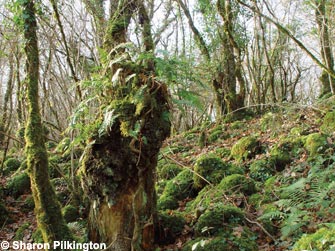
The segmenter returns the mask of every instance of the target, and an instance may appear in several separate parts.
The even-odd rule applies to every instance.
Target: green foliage
[[[254,180],[250,178],[245,177],[244,175],[238,174],[233,174],[228,176],[223,179],[222,180],[218,186],[218,189],[222,189],[225,192],[229,194],[238,193],[242,193],[248,195],[250,195],[256,192],[256,188]]]
[[[240,140],[235,143],[231,150],[231,157],[240,162],[244,160],[252,157],[259,152],[259,142],[257,137],[255,136],[247,136],[240,139]]]
[[[214,235],[225,230],[228,226],[231,227],[231,226],[227,224],[238,224],[243,222],[244,218],[244,212],[239,208],[232,205],[226,205],[219,203],[213,208],[208,208],[199,218],[195,226],[195,230],[198,235],[205,236],[210,235]]]
[[[319,229],[319,230],[312,234],[307,234],[302,236],[297,242],[294,246],[292,250],[295,251],[299,251],[303,250],[310,251],[330,251],[335,250],[335,229],[323,228]]]
[[[25,232],[29,227],[31,224],[27,222],[28,223],[25,223],[22,225],[17,229],[13,240],[18,241],[22,241],[26,234]]]
[[[256,236],[252,232],[245,227],[236,227],[229,231],[214,238],[206,238],[202,237],[186,243],[182,250],[183,251],[221,251],[225,250],[234,251],[257,251],[258,249],[256,241],[255,242]]]
[[[11,158],[7,159],[4,163],[4,174],[7,175],[15,171],[20,167],[21,163],[21,161],[16,158]]]
[[[8,182],[5,189],[8,195],[10,195],[14,197],[14,198],[18,198],[21,195],[25,193],[30,192],[30,179],[27,173],[25,172],[21,173],[20,173],[12,177],[11,178]]]
[[[250,172],[249,171],[249,176],[254,180],[263,182],[274,175],[275,174],[275,170],[272,163],[265,159],[263,159],[259,160],[253,161],[249,168]]]
[[[77,208],[74,206],[70,204],[62,208],[62,213],[64,218],[67,223],[71,222],[75,222],[79,217],[79,213]]]
[[[315,162],[309,171],[307,177],[302,177],[294,181],[289,185],[281,189],[281,199],[275,203],[281,208],[281,210],[285,215],[284,221],[282,223],[282,238],[286,238],[293,235],[298,236],[303,233],[303,229],[309,226],[312,227],[311,222],[315,218],[327,220],[327,216],[332,215],[335,211],[333,207],[333,200],[331,199],[335,193],[334,157],[330,157],[327,162],[328,163],[326,167],[324,167],[325,159],[322,158]]]

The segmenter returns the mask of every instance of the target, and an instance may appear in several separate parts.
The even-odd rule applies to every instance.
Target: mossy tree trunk
[[[315,10],[316,20],[318,27],[319,38],[320,42],[321,52],[322,63],[329,69],[334,70],[334,60],[330,35],[329,28],[327,13],[327,9],[328,1],[324,0],[315,1],[316,8]],[[335,90],[335,80],[327,71],[323,69],[320,78],[322,85],[321,95],[331,94],[334,95]]]
[[[158,153],[163,141],[170,134],[170,122],[168,116],[168,96],[165,84],[155,81],[154,72],[154,62],[149,59],[137,64],[128,59],[112,65],[108,78],[120,70],[119,83],[111,92],[110,100],[113,113],[113,124],[103,133],[98,133],[92,138],[93,142],[87,147],[81,170],[83,187],[91,202],[89,217],[89,237],[91,241],[107,243],[108,250],[123,251],[130,251],[153,250],[156,208],[155,187],[155,171]],[[142,42],[145,55],[149,55],[154,49],[151,33],[150,21],[142,1],[125,1],[121,0],[114,2],[111,6],[111,15],[104,39],[104,47],[106,51],[110,52],[111,60],[119,55],[125,53],[125,49],[120,45],[127,41],[126,33],[132,17],[136,14],[142,30]],[[125,81],[129,76],[133,76],[137,75],[130,81]]]
[[[234,24],[236,17],[234,17],[236,10],[232,10],[232,5],[231,0],[218,0],[217,5],[218,11],[223,21],[223,30],[221,38],[223,50],[222,52],[223,56],[223,61],[221,67],[222,69],[218,71],[218,75],[214,82],[214,87],[217,94],[217,101],[221,114],[225,114],[230,113],[244,106],[244,103],[246,88],[245,82],[242,73],[242,66],[240,60],[240,48],[234,37]],[[240,89],[238,94],[237,91],[237,80],[239,83]],[[236,50],[238,55],[234,55]]]
[[[47,152],[45,146],[45,136],[43,132],[39,104],[38,81],[39,83],[39,56],[37,32],[37,26],[34,2],[30,0],[26,0],[22,2],[22,12],[24,36],[26,42],[24,48],[27,59],[26,64],[27,75],[25,81],[27,85],[28,115],[28,119],[25,132],[26,147],[27,163],[31,181],[31,186],[35,204],[35,210],[38,226],[42,233],[44,241],[50,243],[56,240],[71,240],[71,234],[62,216],[60,206],[50,182],[48,170],[48,161]]]

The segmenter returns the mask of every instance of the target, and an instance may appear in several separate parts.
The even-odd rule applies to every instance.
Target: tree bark
[[[38,81],[39,83],[39,56],[37,32],[37,26],[34,2],[30,0],[25,0],[22,4],[23,11],[22,16],[24,23],[24,37],[26,41],[24,49],[27,58],[26,65],[27,74],[26,78],[28,106],[28,119],[25,132],[26,148],[27,162],[28,170],[30,175],[32,192],[35,204],[35,212],[39,229],[41,230],[44,241],[50,243],[56,240],[71,240],[71,234],[62,216],[59,203],[50,182],[48,170],[48,161],[47,152],[45,146],[45,136],[43,133],[39,104]]]
[[[168,118],[168,93],[165,85],[156,81],[154,77],[154,64],[150,57],[139,65],[135,65],[129,59],[112,65],[109,77],[121,69],[119,85],[111,91],[110,101],[113,102],[112,108],[115,120],[112,126],[102,134],[98,134],[92,137],[93,142],[86,150],[81,170],[83,189],[91,201],[89,217],[89,237],[91,241],[107,243],[107,250],[122,251],[146,251],[153,250],[156,207],[155,182],[155,170],[157,163],[157,157],[163,141],[170,133],[170,122]],[[154,46],[151,34],[150,21],[143,3],[139,1],[127,1],[121,0],[111,5],[113,9],[106,31],[104,42],[105,51],[110,52],[111,60],[126,51],[120,45],[127,42],[126,32],[132,16],[137,13],[141,25],[144,53],[148,54],[152,53]],[[136,75],[130,83],[124,80],[132,74]],[[140,99],[134,99],[141,92]]]
[[[334,70],[334,61],[331,44],[330,36],[328,26],[328,20],[326,10],[326,0],[315,0],[316,8],[315,13],[316,17],[316,21],[318,26],[318,30],[320,42],[321,50],[321,57],[324,65],[330,69]],[[328,72],[323,69],[320,79],[322,84],[322,90],[321,96],[328,94],[334,94],[335,88],[335,78],[331,76]]]

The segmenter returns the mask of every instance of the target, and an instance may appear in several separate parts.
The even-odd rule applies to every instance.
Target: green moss
[[[328,134],[332,134],[334,132],[335,124],[335,111],[331,111],[327,113],[326,114],[323,119],[323,122],[320,128],[322,133]]]
[[[188,170],[183,170],[183,171],[179,173],[176,177],[169,181],[168,182],[164,190],[163,195],[168,196],[170,196],[178,200],[182,200],[188,197],[192,197],[196,194],[195,193],[193,189],[193,173]]]
[[[199,175],[201,176],[211,183],[214,184],[218,183],[225,175],[225,171],[228,171],[229,167],[229,165],[224,163],[221,158],[220,158],[213,154],[205,154],[201,156],[197,159],[197,160],[194,167],[194,172],[193,176],[194,186],[197,189],[202,189],[205,185],[209,184],[207,182],[202,179]]]
[[[70,204],[68,205],[67,205],[63,208],[62,209],[62,213],[64,218],[67,223],[76,221],[79,217],[79,213],[77,208]]]
[[[179,174],[182,170],[183,169],[179,166],[175,164],[168,163],[158,168],[158,178],[161,179],[169,180],[173,178]]]
[[[20,241],[21,239],[21,242],[26,234],[27,233],[25,233],[27,229],[28,229],[31,224],[32,223],[24,223],[23,225],[18,228],[16,232],[13,240],[16,241]]]
[[[20,167],[21,163],[21,161],[16,158],[8,158],[4,163],[4,174],[7,175],[15,171]]]
[[[25,193],[30,192],[30,179],[27,173],[25,172],[21,173],[20,173],[14,176],[9,180],[5,189],[8,195],[10,195],[14,197],[14,198],[18,198],[21,195]]]
[[[40,229],[37,229],[37,230],[33,232],[32,237],[32,238],[35,244],[36,243],[44,243],[43,236],[42,238],[42,233]]]
[[[255,242],[256,237],[253,233],[246,228],[236,228],[235,231],[228,232],[214,238],[198,238],[195,240],[186,243],[182,250],[183,251],[223,251],[227,250],[232,251],[257,251],[258,249],[256,241]]]
[[[255,193],[248,197],[248,204],[252,206],[257,209],[261,204],[263,199],[263,195],[258,193]]]
[[[26,197],[24,201],[24,203],[22,209],[25,211],[30,212],[28,211],[33,211],[33,210],[35,206],[33,197],[30,195]]]
[[[194,227],[197,235],[203,236],[214,235],[227,229],[231,228],[231,224],[237,224],[243,222],[244,218],[244,212],[240,208],[230,205],[216,204],[214,208],[208,208],[199,218],[197,222]]]
[[[231,157],[240,162],[246,159],[251,158],[256,155],[259,151],[259,142],[257,137],[255,136],[246,136],[237,141],[231,150]]]
[[[160,210],[168,210],[166,209],[172,210],[177,209],[179,205],[178,202],[178,200],[172,196],[171,196],[164,194],[163,195],[159,197],[157,204],[157,208]]]
[[[228,194],[232,194],[238,192],[242,193],[246,195],[250,195],[256,192],[256,188],[254,180],[250,178],[245,177],[244,175],[238,174],[233,174],[228,176],[223,179],[222,180],[218,186],[218,189],[222,189],[224,191]]]
[[[286,165],[290,163],[292,159],[291,154],[291,153],[293,150],[291,144],[287,142],[283,142],[285,143],[281,143],[273,147],[270,152],[270,156],[269,163],[273,165],[277,171],[283,171],[286,166]]]
[[[220,157],[221,158],[225,158],[229,157],[231,153],[230,149],[226,148],[216,148],[214,151],[214,153]]]
[[[185,219],[179,214],[176,212],[171,213],[163,212],[159,212],[158,216],[159,234],[159,241],[158,239],[159,244],[170,244],[175,242],[177,236],[181,234],[184,227],[186,223]]]
[[[249,175],[251,178],[257,181],[261,181],[262,182],[266,180],[275,174],[275,170],[272,164],[272,163],[267,160],[263,159],[259,160],[257,160],[252,162],[249,169],[250,170]]]
[[[309,250],[314,251],[314,250],[321,251],[329,251],[334,250],[335,244],[335,229],[321,228],[316,232],[312,234],[304,235],[300,238],[294,246],[293,251]]]
[[[306,137],[306,140],[304,145],[307,150],[309,153],[310,157],[313,157],[325,151],[328,144],[327,142],[327,138],[324,134],[318,133],[312,133]]]

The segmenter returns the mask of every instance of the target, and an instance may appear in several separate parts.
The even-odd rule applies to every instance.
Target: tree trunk
[[[334,70],[334,61],[331,44],[329,31],[328,26],[328,20],[326,10],[326,0],[319,0],[315,2],[316,6],[315,15],[316,13],[316,20],[318,25],[318,29],[321,49],[321,57],[324,65],[329,69]],[[322,84],[321,96],[328,94],[334,94],[335,80],[328,72],[323,69],[320,79]]]
[[[27,0],[22,3],[23,12],[22,17],[24,21],[24,36],[26,43],[24,48],[27,59],[26,63],[27,75],[26,79],[27,87],[28,109],[28,119],[25,132],[27,163],[31,181],[31,186],[35,204],[35,210],[38,226],[42,233],[43,239],[46,242],[51,243],[56,240],[71,240],[71,234],[62,216],[59,203],[50,182],[48,171],[48,161],[47,152],[45,146],[45,136],[43,133],[39,104],[38,84],[39,80],[39,55],[37,33],[36,35],[37,26],[34,2]]]
[[[89,237],[91,241],[106,243],[108,247],[107,250],[124,251],[154,250],[154,233],[156,214],[155,179],[155,170],[157,163],[157,157],[163,141],[170,134],[170,122],[168,116],[169,109],[168,104],[168,93],[165,85],[156,81],[154,77],[154,63],[150,60],[144,60],[141,65],[136,65],[128,59],[124,61],[116,63],[111,66],[110,79],[116,72],[121,71],[119,78],[119,83],[111,92],[111,109],[113,113],[113,124],[103,132],[92,137],[93,143],[86,149],[81,170],[83,189],[91,201],[89,217]],[[143,3],[139,1],[125,1],[121,0],[111,5],[112,11],[104,39],[104,47],[106,51],[110,52],[111,60],[126,51],[120,45],[127,41],[126,33],[132,14],[137,13],[142,27],[143,47],[146,53],[152,53],[153,49],[150,21]],[[132,74],[136,75],[132,81],[124,81]]]

